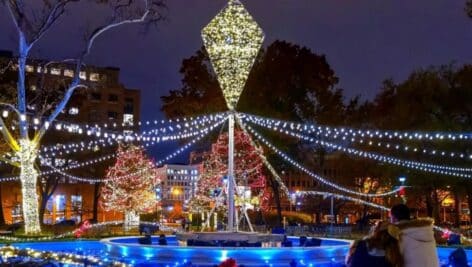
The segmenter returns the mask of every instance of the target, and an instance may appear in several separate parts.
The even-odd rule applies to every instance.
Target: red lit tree
[[[190,205],[191,209],[198,212],[209,211],[218,203],[215,203],[217,194],[225,189],[224,178],[227,174],[228,152],[228,133],[220,134],[216,142],[212,144],[211,151],[204,154],[203,167],[200,178],[197,184],[197,189],[196,196],[191,200]],[[256,148],[251,145],[250,138],[242,130],[235,129],[234,135],[234,175],[238,186],[244,186],[251,191],[251,195],[257,199],[245,200],[247,204],[267,203],[258,199],[264,194],[266,187],[266,178],[263,172],[263,163],[259,155],[261,148]],[[223,204],[218,207],[218,211],[224,211],[227,207]]]
[[[154,164],[147,156],[143,148],[132,145],[127,148],[120,146],[117,151],[118,155],[115,165],[108,169],[104,185],[101,190],[102,197],[101,202],[102,207],[108,211],[112,210],[125,213],[125,220],[124,225],[126,231],[131,226],[139,225],[139,214],[150,210],[157,205],[154,190],[154,185],[160,183],[157,170]]]

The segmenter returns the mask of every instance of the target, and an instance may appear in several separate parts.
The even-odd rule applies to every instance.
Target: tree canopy
[[[342,123],[343,105],[342,90],[335,88],[338,79],[326,60],[324,56],[317,55],[308,48],[282,41],[276,41],[260,52],[254,64],[236,110],[283,119],[310,121],[316,121],[321,123],[338,124]],[[181,88],[170,91],[169,95],[161,97],[163,104],[162,109],[168,118],[209,113],[226,110],[224,99],[211,65],[206,51],[202,48],[193,56],[183,61],[180,71],[183,76]]]

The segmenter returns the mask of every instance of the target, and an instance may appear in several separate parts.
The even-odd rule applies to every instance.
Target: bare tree
[[[51,0],[33,1],[11,0],[0,0],[2,5],[8,11],[17,31],[18,37],[18,57],[15,65],[18,75],[16,87],[16,104],[2,103],[16,113],[17,117],[15,130],[0,117],[0,126],[2,135],[10,151],[1,156],[4,161],[20,168],[20,178],[23,196],[23,215],[25,223],[25,233],[32,234],[41,232],[39,217],[37,186],[38,174],[35,164],[38,158],[38,152],[41,140],[52,123],[66,106],[74,92],[80,88],[87,88],[87,84],[80,80],[80,73],[85,63],[86,56],[90,54],[95,41],[104,33],[117,27],[128,24],[146,23],[147,26],[153,24],[163,19],[162,12],[165,0],[97,0],[93,1],[79,0]],[[32,114],[27,109],[26,88],[26,69],[31,51],[53,26],[59,24],[60,20],[68,10],[74,10],[79,2],[86,4],[106,5],[112,14],[104,18],[105,22],[96,27],[87,35],[83,48],[77,56],[72,59],[67,60],[67,64],[73,64],[74,68],[73,76],[63,87],[63,94],[54,105],[46,105],[46,110],[37,111]],[[38,127],[34,127],[33,120],[44,118]]]

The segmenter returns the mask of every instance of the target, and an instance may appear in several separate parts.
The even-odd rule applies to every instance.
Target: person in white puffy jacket
[[[439,263],[435,238],[434,239],[433,225],[434,221],[430,218],[422,218],[411,220],[409,208],[403,204],[399,204],[392,207],[390,213],[391,221],[395,226],[400,246],[400,251],[403,256],[404,262],[404,267],[439,267]]]

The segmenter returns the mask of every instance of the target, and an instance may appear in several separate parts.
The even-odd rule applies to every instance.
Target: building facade
[[[185,207],[189,200],[195,196],[197,186],[197,182],[200,176],[201,170],[201,164],[193,165],[187,165],[167,164],[158,169],[158,170],[161,181],[161,190],[162,194],[161,199],[163,209],[173,207],[177,202]]]

